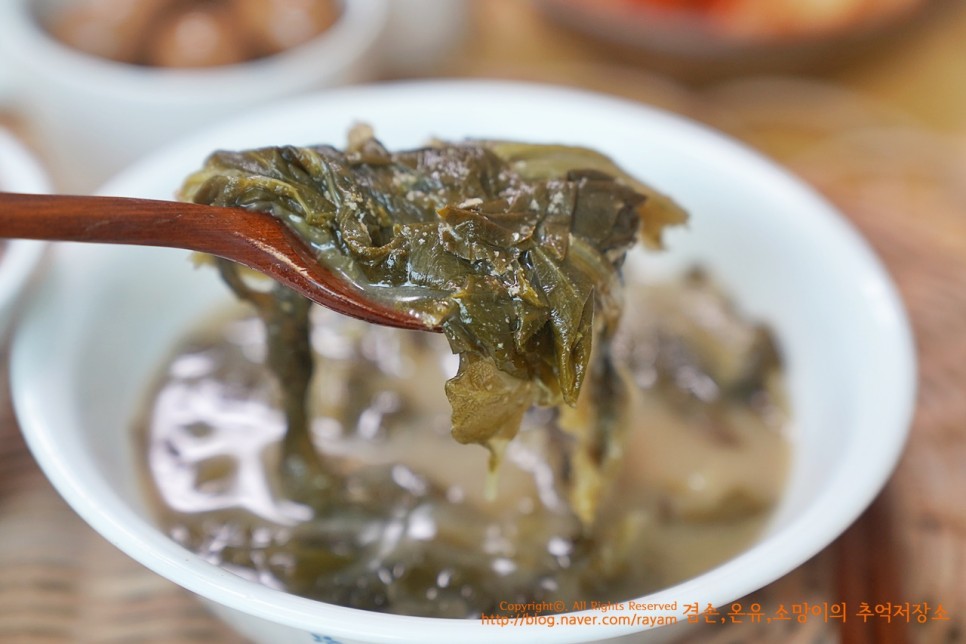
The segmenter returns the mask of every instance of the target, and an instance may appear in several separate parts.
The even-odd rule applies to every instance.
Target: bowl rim
[[[821,227],[845,242],[870,281],[868,290],[891,344],[887,359],[892,367],[879,418],[887,418],[892,427],[882,444],[877,446],[871,473],[845,495],[829,486],[824,495],[781,531],[782,540],[768,538],[712,570],[687,581],[645,596],[642,601],[664,603],[692,597],[716,606],[737,599],[791,571],[833,541],[865,509],[888,479],[904,447],[915,402],[916,372],[912,334],[903,305],[886,270],[866,242],[836,210],[804,184],[760,154],[707,127],[653,107],[585,91],[529,83],[445,80],[391,83],[346,88],[286,101],[282,104],[256,110],[213,129],[225,132],[254,119],[283,118],[289,111],[308,108],[322,100],[374,101],[409,94],[429,101],[431,96],[467,92],[493,97],[509,91],[519,100],[566,102],[568,106],[643,118],[699,139],[713,150],[749,164],[769,181],[804,200],[815,213],[809,224]],[[80,516],[120,549],[159,574],[216,603],[265,620],[308,631],[322,629],[331,636],[379,642],[405,642],[415,628],[425,642],[487,642],[494,630],[476,620],[456,620],[388,615],[331,605],[291,595],[243,579],[209,565],[202,570],[183,549],[118,501],[96,498],[84,491],[85,481],[73,471],[70,460],[57,448],[56,429],[44,425],[42,396],[27,384],[39,376],[36,360],[32,364],[30,328],[24,325],[15,339],[11,362],[14,404],[29,446],[49,479]],[[504,642],[586,641],[586,637],[617,637],[644,629],[639,626],[609,626],[605,631],[522,626],[499,631]],[[116,176],[103,190],[108,192],[182,149],[211,138],[211,130],[173,144]],[[840,509],[832,517],[821,512],[825,499],[836,499]],[[707,587],[707,576],[729,581],[728,591]],[[674,611],[681,622],[682,606]]]

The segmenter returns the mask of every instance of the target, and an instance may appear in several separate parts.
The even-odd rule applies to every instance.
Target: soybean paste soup
[[[788,457],[780,360],[768,330],[743,316],[706,276],[697,271],[671,283],[626,288],[624,313],[611,347],[623,402],[621,452],[602,484],[593,522],[579,519],[568,497],[580,456],[565,425],[586,421],[581,403],[569,413],[535,407],[525,414],[519,435],[508,444],[487,499],[487,449],[453,442],[444,382],[456,372],[458,360],[440,335],[375,327],[319,309],[312,310],[311,343],[316,365],[308,406],[312,442],[327,464],[326,481],[307,479],[309,498],[314,484],[325,505],[293,501],[280,481],[278,466],[286,427],[278,384],[263,365],[266,351],[264,325],[247,311],[233,311],[190,333],[165,364],[139,425],[145,470],[161,524],[171,537],[212,563],[272,587],[335,604],[398,614],[466,618],[499,612],[499,602],[625,600],[694,576],[735,555],[755,540],[781,493]]]

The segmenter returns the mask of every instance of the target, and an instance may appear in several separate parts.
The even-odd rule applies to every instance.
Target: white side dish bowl
[[[165,69],[119,63],[80,52],[53,38],[38,21],[69,0],[6,0],[0,4],[0,85],[7,81],[12,100],[38,135],[59,185],[67,192],[89,192],[128,163],[184,134],[270,101],[309,91],[374,78],[389,12],[388,0],[354,0],[342,3],[342,12],[331,27],[312,39],[277,55],[238,64],[196,69]]]
[[[42,242],[27,240],[2,241],[0,248],[0,336],[5,333],[13,312],[13,308],[40,260],[45,246]],[[26,193],[49,193],[50,187],[46,174],[39,163],[29,151],[9,132],[0,127],[0,191]]]
[[[350,124],[365,120],[391,149],[416,146],[431,138],[500,138],[588,145],[607,153],[630,172],[674,196],[693,214],[689,228],[670,233],[665,254],[634,253],[628,276],[668,274],[700,261],[746,312],[772,326],[784,356],[793,417],[791,470],[784,497],[758,541],[727,563],[687,581],[641,598],[642,602],[672,605],[663,613],[685,623],[684,603],[724,605],[779,578],[824,548],[854,521],[886,482],[902,450],[913,410],[916,378],[912,337],[902,304],[885,270],[860,236],[818,195],[759,155],[706,128],[641,105],[572,90],[493,82],[436,82],[352,88],[286,102],[214,128],[132,166],[102,189],[105,194],[168,198],[213,149],[325,142],[342,144]],[[632,635],[640,642],[642,625],[496,627],[473,620],[445,620],[377,614],[315,602],[258,585],[210,565],[170,540],[155,526],[139,474],[131,426],[159,366],[178,338],[230,296],[213,271],[195,270],[182,253],[168,250],[67,245],[57,248],[54,265],[14,341],[12,371],[15,405],[30,448],[54,485],[80,515],[126,554],[207,600],[212,609],[243,634],[259,642],[377,642],[476,643],[583,642]]]

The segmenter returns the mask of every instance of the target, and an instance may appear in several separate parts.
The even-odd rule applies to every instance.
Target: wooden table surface
[[[651,72],[616,51],[548,23],[530,4],[517,0],[479,0],[472,4],[475,18],[468,42],[437,70],[438,75],[527,79],[584,87],[650,103],[705,121],[749,142],[805,178],[838,204],[878,251],[900,288],[916,333],[920,373],[919,398],[911,438],[896,473],[870,511],[841,539],[797,570],[742,601],[746,607],[756,602],[771,616],[782,606],[847,602],[846,625],[819,616],[801,621],[704,625],[681,636],[688,642],[966,642],[966,225],[966,6],[959,2],[869,56],[806,78],[789,76],[719,81],[694,86]],[[242,642],[186,593],[144,569],[106,543],[71,512],[38,471],[19,436],[4,382],[0,382],[0,642]],[[930,604],[929,618],[864,619],[857,615],[860,603]],[[18,130],[23,116],[5,114],[0,121]]]

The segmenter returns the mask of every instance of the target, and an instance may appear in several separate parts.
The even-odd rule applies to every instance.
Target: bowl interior
[[[391,148],[419,145],[429,138],[494,137],[591,145],[611,155],[625,168],[677,198],[693,215],[688,230],[674,231],[663,254],[635,253],[627,268],[634,280],[663,276],[700,261],[721,282],[745,311],[773,326],[786,361],[794,422],[792,467],[785,497],[759,541],[735,560],[650,598],[719,604],[736,599],[784,574],[820,550],[856,518],[889,476],[904,443],[914,395],[914,362],[908,324],[890,280],[866,245],[824,201],[761,157],[702,127],[638,105],[567,90],[507,84],[446,82],[396,85],[338,91],[262,111],[182,143],[131,167],[102,190],[106,193],[166,199],[213,148],[343,141],[350,124],[366,120]],[[132,557],[203,596],[258,616],[309,630],[323,618],[338,633],[358,631],[359,612],[291,597],[233,577],[189,555],[152,528],[134,461],[130,423],[161,360],[185,330],[229,297],[212,270],[197,270],[177,251],[72,245],[59,248],[53,270],[15,342],[13,358],[14,399],[29,444],[53,483],[86,520]],[[458,632],[465,641],[487,641],[491,631],[477,624],[367,614],[365,628],[371,641],[390,641],[404,619],[420,625],[426,641],[446,641]],[[539,630],[544,641],[574,641],[573,629]],[[525,628],[500,631],[507,641],[527,641],[534,634]],[[586,637],[602,637],[590,628]]]

